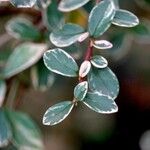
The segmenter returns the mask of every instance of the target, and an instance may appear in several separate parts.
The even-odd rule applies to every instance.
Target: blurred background
[[[99,52],[107,58],[110,67],[116,75],[120,83],[120,92],[116,102],[119,108],[119,112],[111,115],[103,115],[95,113],[82,104],[75,108],[66,120],[55,126],[46,126],[42,125],[42,116],[49,107],[62,100],[68,99],[72,99],[74,86],[77,82],[77,79],[71,79],[56,75],[51,75],[50,85],[46,88],[42,88],[42,91],[35,88],[34,82],[30,83],[35,79],[32,71],[34,66],[20,74],[15,79],[14,77],[7,80],[8,89],[19,80],[19,88],[17,89],[17,93],[15,97],[16,101],[15,109],[29,114],[41,129],[45,150],[91,150],[96,149],[107,150],[111,149],[124,150],[150,150],[150,74],[150,0],[119,0],[120,8],[128,10],[132,12],[138,16],[140,20],[140,25],[134,28],[130,29],[113,26],[108,31],[103,37],[113,42],[114,47],[110,50]],[[39,12],[31,9],[17,9],[9,4],[3,3],[0,6],[0,69],[5,64],[11,52],[20,42],[6,33],[5,26],[10,19],[17,16],[25,16],[36,22],[39,16]],[[84,8],[73,12],[68,18],[68,21],[77,23],[86,26],[86,17],[91,9],[92,7],[92,2],[87,4]],[[83,43],[77,53],[71,53],[75,57],[79,58],[79,63],[82,58],[80,58],[82,52],[80,51],[86,49],[86,43]],[[43,63],[42,60],[38,63]],[[99,53],[96,50],[95,53]]]

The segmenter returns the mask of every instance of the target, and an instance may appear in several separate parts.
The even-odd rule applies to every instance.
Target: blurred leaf
[[[19,39],[28,40],[39,40],[41,37],[40,33],[36,27],[34,26],[33,25],[30,21],[24,18],[14,18],[12,19],[7,23],[6,28],[7,32],[12,36]]]
[[[12,135],[10,127],[6,117],[2,109],[0,107],[0,148],[8,145],[10,140],[12,137]]]
[[[74,92],[74,96],[76,100],[82,101],[85,97],[87,93],[88,89],[88,83],[89,82],[85,81],[80,83],[75,87]]]
[[[58,8],[60,11],[67,12],[77,9],[81,7],[90,1],[91,0],[61,0],[59,4]]]
[[[89,19],[89,23],[88,28],[90,35],[96,38],[103,34],[110,26],[113,19],[115,15],[115,9],[113,3],[110,1],[101,1],[100,3],[93,8],[90,14]]]
[[[139,24],[139,19],[132,13],[126,10],[118,9],[120,10],[116,10],[116,13],[114,18],[112,22],[114,25],[125,27],[133,27]]]
[[[32,68],[31,73],[31,77],[34,88],[39,90],[43,91],[47,90],[47,88],[51,87],[53,84],[55,80],[55,78],[54,74],[47,69],[43,62],[43,60],[42,60],[38,62],[37,65]]]
[[[96,40],[95,42],[94,40],[93,46],[98,49],[109,49],[113,47],[112,43],[108,42],[110,41],[102,40]]]
[[[103,68],[107,67],[108,63],[106,59],[103,57],[99,55],[96,55],[92,57],[91,60],[92,65],[97,68]]]
[[[74,59],[67,53],[63,50],[58,48],[54,49],[53,49],[45,52],[43,57],[44,61],[45,64],[47,68],[51,71],[64,76],[73,77],[77,76],[78,67]]]
[[[62,121],[68,116],[72,109],[74,105],[71,101],[63,101],[65,102],[61,102],[50,107],[45,113],[43,117],[43,124],[46,125],[55,125],[61,122]]]
[[[42,8],[46,9],[51,2],[51,0],[36,0],[36,4],[38,7],[38,8],[42,9]]]
[[[1,107],[5,98],[6,90],[7,86],[6,88],[6,84],[5,81],[1,80],[0,81],[0,107]]]
[[[20,112],[16,112],[8,110],[6,110],[6,114],[11,124],[11,126],[13,133],[13,137],[12,141],[15,146],[17,146],[18,149],[24,149],[37,150],[41,150],[43,149],[43,145],[40,131],[39,130],[39,129],[31,118],[25,114]]]
[[[117,78],[113,72],[112,72],[110,68],[107,67],[103,69],[98,69],[93,67],[91,71],[88,76],[88,81],[90,90],[94,92],[99,92],[100,94],[107,95],[107,96],[113,98],[111,99],[115,99],[117,97],[119,90],[119,83]]]
[[[52,33],[51,32],[50,38],[51,42],[56,46],[61,47],[65,47],[69,46],[74,43],[77,42],[78,39],[84,31],[84,29],[80,26],[75,24],[67,23],[69,24],[65,24],[62,29],[59,30]]]
[[[36,0],[10,0],[11,3],[16,7],[21,8],[26,7],[26,8],[30,7],[34,7],[33,6],[36,2]]]
[[[63,14],[59,12],[57,8],[57,4],[56,0],[53,1],[53,2],[49,4],[47,8],[43,11],[43,15],[44,21],[49,30],[53,30],[52,31],[60,29],[64,24],[64,21]]]
[[[79,75],[82,79],[83,78],[90,72],[91,66],[91,65],[90,61],[86,60],[84,61],[83,61],[80,67],[79,71]]]
[[[83,102],[91,109],[99,113],[107,114],[114,113],[118,111],[118,108],[116,104],[112,98],[108,96],[98,93],[88,93]]]
[[[23,71],[31,66],[37,62],[42,56],[47,47],[45,44],[28,43],[23,43],[25,44],[22,44],[15,48],[15,49],[10,56],[4,69],[4,74],[5,78],[9,78]]]

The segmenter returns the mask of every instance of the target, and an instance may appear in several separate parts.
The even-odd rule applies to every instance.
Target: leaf
[[[114,18],[112,22],[112,24],[123,27],[133,27],[139,24],[139,20],[134,14],[130,12],[125,10],[119,9],[120,10],[116,10],[116,13]]]
[[[5,115],[2,109],[0,109],[0,148],[1,148],[8,145],[9,142],[12,136],[12,134],[9,124]]]
[[[56,73],[64,76],[73,77],[77,76],[78,67],[74,59],[67,53],[63,50],[58,48],[50,50],[49,50],[45,52],[43,57],[45,65],[49,70]]]
[[[118,108],[116,104],[112,98],[106,95],[105,95],[98,93],[88,93],[83,102],[84,102],[84,105],[85,103],[88,107],[96,112],[104,114],[108,114],[117,112],[118,110]]]
[[[0,81],[0,107],[1,107],[5,98],[6,90],[6,85],[5,81],[1,80]]]
[[[95,55],[97,56],[93,56],[91,60],[92,65],[97,68],[106,68],[108,64],[107,60],[103,57],[99,55]]]
[[[25,8],[33,7],[33,6],[36,2],[36,0],[10,0],[10,1],[15,7],[22,8],[27,7]]]
[[[39,150],[43,149],[43,145],[40,131],[39,130],[39,129],[35,123],[30,117],[25,114],[20,112],[16,112],[8,110],[5,111],[9,121],[10,121],[12,130],[13,132],[13,137],[12,141],[14,145],[18,147],[18,149],[27,149],[25,148],[32,150]]]
[[[74,92],[74,96],[77,100],[82,101],[83,101],[83,100],[85,97],[87,93],[88,89],[88,83],[89,82],[85,81],[80,83],[75,87]]]
[[[90,35],[94,37],[95,38],[96,38],[103,34],[110,26],[113,19],[115,15],[115,10],[113,2],[109,1],[101,1],[100,3],[93,8],[89,16],[88,24],[88,28]]]
[[[57,6],[57,4],[56,0],[55,0],[49,4],[47,8],[43,10],[43,20],[46,25],[48,28],[48,29],[52,31],[60,29],[64,24],[65,23],[64,18],[62,13],[58,11]]]
[[[6,29],[9,34],[14,37],[18,39],[29,40],[39,40],[41,37],[40,33],[36,27],[34,26],[33,25],[30,21],[24,18],[14,18],[9,21],[8,22],[6,25]]]
[[[55,80],[55,77],[53,73],[48,70],[44,64],[43,60],[40,60],[37,64],[37,65],[32,68],[31,73],[31,77],[32,81],[31,79],[33,85],[36,90],[39,90],[44,91],[51,87],[53,84]]]
[[[61,0],[61,2],[59,4],[58,9],[63,12],[67,12],[72,11],[81,7],[90,1],[91,0]]]
[[[73,108],[74,104],[70,101],[63,101],[65,102],[61,102],[50,107],[45,113],[43,117],[43,124],[46,125],[55,125],[63,121],[69,114]]]
[[[50,39],[52,43],[56,46],[61,47],[65,47],[69,46],[78,41],[78,39],[82,34],[84,31],[84,29],[80,26],[75,24],[67,23],[69,24],[65,24],[62,29],[61,29],[50,34]]]
[[[81,35],[78,39],[78,42],[82,42],[87,38],[89,37],[89,33],[87,32],[86,32],[82,34]]]
[[[88,76],[88,81],[90,90],[94,92],[99,92],[101,94],[106,95],[112,98],[113,99],[115,99],[117,96],[119,92],[119,85],[118,80],[114,73],[110,70],[111,69],[107,67],[103,69],[92,68],[92,69]]]
[[[25,44],[22,44],[15,48],[14,50],[8,59],[7,63],[4,69],[4,74],[5,78],[9,78],[23,71],[31,66],[37,62],[42,56],[44,52],[47,47],[45,44],[28,43],[23,43]]]
[[[98,49],[109,49],[113,47],[112,43],[108,42],[110,41],[102,40],[96,40],[95,42],[94,40],[93,46]]]
[[[91,64],[90,61],[85,60],[81,65],[79,71],[79,76],[83,78],[84,77],[89,73],[91,68]]]
[[[46,9],[47,8],[50,3],[51,5],[51,0],[36,0],[36,4],[38,7],[38,8],[42,9]]]

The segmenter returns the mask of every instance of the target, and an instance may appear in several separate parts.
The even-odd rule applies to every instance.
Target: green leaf
[[[12,136],[11,130],[9,124],[5,115],[2,109],[0,109],[0,148],[5,146],[8,145],[9,142]]]
[[[63,101],[65,102],[61,102],[50,107],[45,113],[43,117],[43,124],[46,125],[55,125],[63,121],[69,114],[73,108],[74,104],[70,101]]]
[[[6,91],[6,85],[5,81],[1,80],[0,81],[0,108],[2,105],[5,97]]]
[[[113,19],[115,15],[115,11],[114,4],[110,1],[101,1],[100,3],[93,8],[90,14],[88,22],[89,22],[88,24],[88,28],[90,35],[94,37],[95,38],[96,38],[103,34],[110,26]]]
[[[91,60],[92,65],[97,68],[106,68],[108,64],[107,60],[103,57],[99,55],[95,55],[97,56],[93,56]]]
[[[109,49],[113,47],[112,43],[108,42],[110,41],[102,40],[95,40],[93,44],[94,47],[98,49]]]
[[[41,37],[40,33],[36,27],[34,26],[33,25],[30,21],[24,18],[14,18],[12,19],[7,23],[6,28],[7,32],[12,36],[19,39],[28,40],[39,40]]]
[[[65,24],[62,29],[61,29],[50,34],[50,39],[52,43],[56,46],[61,47],[65,47],[69,46],[78,41],[78,39],[82,34],[84,31],[84,29],[80,26],[75,24],[67,23],[69,24]]]
[[[91,109],[99,113],[107,114],[114,113],[118,111],[118,108],[116,104],[112,98],[106,95],[105,95],[98,93],[88,93],[83,102]]]
[[[6,110],[6,114],[11,124],[11,126],[13,133],[13,137],[12,141],[14,145],[18,147],[18,149],[26,149],[35,150],[39,150],[43,149],[43,145],[40,131],[39,130],[39,129],[35,123],[30,117],[25,114],[20,112],[16,112],[8,110]]]
[[[11,55],[10,56],[4,69],[4,74],[5,78],[9,78],[23,71],[31,66],[37,62],[42,56],[47,47],[45,44],[28,43],[23,43],[25,44],[22,44],[15,48]]]
[[[92,68],[92,69],[88,76],[88,81],[90,90],[95,92],[99,92],[101,94],[106,95],[112,98],[113,99],[115,99],[117,97],[119,90],[119,85],[118,80],[114,73],[110,70],[111,69],[107,67],[103,69]]]
[[[16,7],[20,8],[27,7],[25,8],[33,7],[33,6],[36,2],[36,0],[10,0],[11,3]]]
[[[44,64],[43,60],[40,60],[37,65],[32,68],[31,71],[31,75],[32,83],[35,89],[37,90],[44,91],[51,87],[53,84],[55,80],[55,77],[53,73],[48,70]]]
[[[53,49],[45,52],[43,57],[44,61],[45,64],[47,68],[51,71],[64,76],[73,77],[77,76],[78,67],[74,59],[67,53],[63,50],[58,48],[54,49]]]
[[[89,82],[85,81],[80,83],[75,87],[74,91],[74,95],[75,99],[80,100],[78,101],[82,101],[85,97],[87,93],[88,89],[88,83]]]
[[[53,30],[52,31],[60,29],[64,24],[65,21],[64,20],[63,14],[62,13],[58,11],[57,7],[57,3],[56,0],[55,0],[49,4],[47,8],[43,11],[43,18],[45,23],[49,30]]]
[[[125,10],[120,9],[115,11],[117,12],[116,13],[114,18],[112,22],[112,24],[119,26],[126,27],[133,27],[139,24],[139,20],[134,14],[130,12]]]
[[[91,0],[61,0],[59,4],[59,7],[58,8],[60,11],[67,12],[77,9],[81,7],[90,1]]]

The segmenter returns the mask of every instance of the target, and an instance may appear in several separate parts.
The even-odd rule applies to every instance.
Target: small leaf
[[[125,27],[133,27],[139,24],[139,20],[134,14],[130,12],[125,10],[119,9],[120,10],[116,10],[116,13],[114,18],[112,22],[114,25]]]
[[[89,74],[88,77],[88,81],[90,90],[94,92],[99,92],[101,94],[106,95],[112,98],[113,99],[115,99],[117,96],[119,92],[119,83],[117,78],[114,73],[110,70],[111,69],[107,67],[103,69],[92,68],[92,69]]]
[[[2,105],[5,97],[6,91],[6,85],[5,81],[1,80],[0,81],[0,108]]]
[[[118,108],[116,104],[112,98],[108,96],[98,93],[88,93],[83,102],[84,102],[84,105],[85,103],[88,107],[96,112],[106,114],[114,113],[118,111]]]
[[[18,39],[29,40],[39,40],[41,36],[40,33],[36,27],[34,26],[33,25],[30,21],[24,18],[14,18],[9,21],[8,22],[6,26],[6,29],[9,34],[14,37]]]
[[[45,52],[43,57],[44,61],[45,64],[47,68],[51,71],[64,76],[73,77],[77,76],[78,67],[74,59],[67,53],[63,50],[58,48],[54,49],[53,49]]]
[[[61,122],[68,116],[72,109],[74,105],[71,101],[63,101],[65,102],[61,102],[57,104],[56,104],[48,109],[45,113],[43,117],[43,124],[46,125],[55,125]]]
[[[95,55],[97,56],[92,57],[91,62],[94,67],[99,68],[106,68],[108,64],[107,60],[103,57],[99,55]]]
[[[13,132],[13,137],[12,141],[15,146],[19,149],[27,149],[25,148],[32,150],[39,150],[43,149],[43,145],[42,141],[41,134],[38,127],[37,126],[31,118],[25,114],[20,112],[16,112],[8,110],[5,111],[5,112],[7,116],[10,123],[11,123],[11,127]]]
[[[95,38],[96,38],[103,34],[110,26],[113,19],[115,15],[115,10],[113,2],[112,2],[109,0],[107,1],[102,1],[97,5],[93,8],[90,14],[88,22],[89,22],[88,24],[88,28],[90,35],[94,37]]]
[[[36,2],[36,0],[10,0],[10,1],[15,7],[22,8],[27,7],[25,8],[33,7],[33,6]]]
[[[88,39],[89,34],[90,33],[86,32],[82,34],[81,35],[78,39],[78,42],[83,42],[87,37]]]
[[[84,30],[81,26],[74,24],[67,23],[69,24],[65,24],[62,29],[59,30],[50,34],[50,39],[52,43],[56,46],[61,47],[65,47],[69,46],[78,41],[78,39],[82,34],[84,31]]]
[[[23,71],[31,66],[37,62],[42,56],[44,52],[47,47],[45,44],[26,43],[25,43],[23,44],[22,44],[15,48],[15,49],[12,53],[8,59],[7,63],[4,69],[4,74],[5,78],[9,78]]]
[[[12,136],[11,130],[7,119],[2,109],[0,109],[0,148],[1,148],[8,145],[10,140]]]
[[[59,2],[59,7],[58,8],[60,11],[67,12],[77,9],[81,7],[90,1],[91,0],[61,0],[60,4]]]
[[[87,93],[88,89],[88,83],[89,82],[85,81],[80,83],[75,87],[74,91],[74,95],[77,100],[82,101],[85,97]]]
[[[110,41],[102,40],[97,40],[99,41],[94,41],[93,46],[98,49],[109,49],[113,47],[112,43],[108,42]]]
[[[84,77],[88,74],[91,68],[91,64],[90,61],[85,60],[81,65],[79,71],[79,76],[83,78]]]
[[[45,24],[48,28],[48,29],[52,31],[60,29],[64,24],[65,23],[64,18],[62,13],[58,11],[57,6],[57,1],[55,0],[49,4],[47,8],[43,10],[43,20]]]

